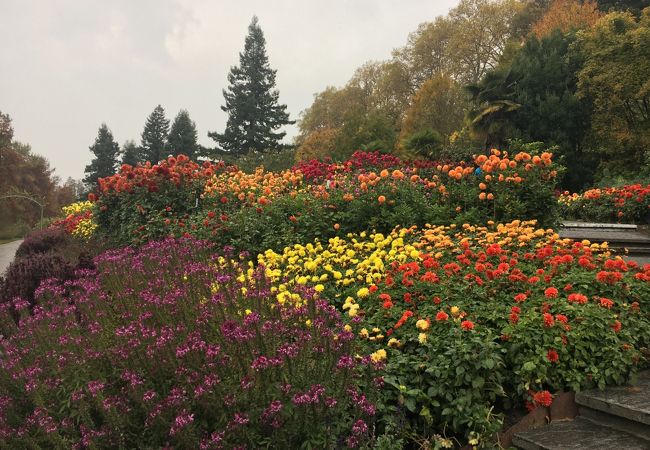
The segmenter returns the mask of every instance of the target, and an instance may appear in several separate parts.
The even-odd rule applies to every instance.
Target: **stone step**
[[[561,228],[575,228],[579,229],[586,228],[595,229],[628,230],[637,230],[637,225],[633,224],[604,223],[583,222],[579,221],[561,221]]]
[[[644,424],[622,417],[610,414],[602,411],[581,406],[578,409],[580,417],[587,419],[597,424],[615,429],[635,436],[648,441],[650,449],[650,427]]]
[[[612,416],[616,416],[638,424],[646,428],[650,429],[650,371],[646,371],[639,374],[635,382],[628,386],[615,386],[609,387],[603,390],[589,390],[576,393],[575,398],[576,403],[581,407],[597,411]]]
[[[626,230],[622,231],[607,231],[591,229],[560,229],[558,232],[561,238],[567,238],[579,241],[586,240],[593,242],[624,243],[629,245],[640,244],[646,244],[650,243],[650,237],[647,235],[637,231],[630,231]]]
[[[513,438],[513,445],[524,450],[629,450],[650,450],[650,442],[633,435],[595,423],[585,418],[579,417],[573,420],[555,421],[546,426],[524,432],[516,433]]]

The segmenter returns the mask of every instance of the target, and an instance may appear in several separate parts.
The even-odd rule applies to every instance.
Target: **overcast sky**
[[[459,0],[102,0],[0,0],[0,110],[12,117],[16,140],[31,144],[34,152],[46,156],[61,178],[81,178],[92,156],[88,148],[93,143],[101,122],[106,122],[120,146],[130,138],[139,143],[145,120],[157,104],[163,105],[170,122],[181,108],[187,109],[197,126],[200,144],[212,147],[215,142],[207,137],[207,131],[223,131],[228,116],[220,110],[230,67],[237,64],[251,18],[255,13],[265,34],[271,67],[277,70],[277,83],[281,102],[287,104],[292,119],[311,104],[314,95],[329,85],[341,86],[350,78],[354,70],[366,61],[388,59],[392,49],[404,45],[408,35],[420,23],[446,14]],[[295,137],[296,129],[287,127],[288,136]]]

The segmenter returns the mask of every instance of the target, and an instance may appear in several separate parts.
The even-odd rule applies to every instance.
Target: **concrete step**
[[[637,224],[600,223],[588,222],[574,221],[561,221],[561,228],[571,229],[569,228],[581,229],[585,228],[590,229],[615,230],[637,230]]]
[[[629,230],[617,231],[608,231],[593,229],[559,229],[558,234],[563,238],[568,238],[580,241],[586,239],[592,242],[624,243],[631,245],[636,244],[650,244],[650,237],[647,235],[638,231]]]
[[[600,416],[604,415],[615,416],[637,424],[648,430],[650,435],[650,371],[645,371],[639,374],[635,382],[628,386],[615,386],[609,387],[603,390],[589,390],[576,393],[575,398],[577,404],[589,413],[589,410],[601,413]]]
[[[513,446],[525,450],[650,450],[650,442],[633,435],[595,423],[585,418],[579,417],[573,420],[555,421],[546,426],[515,434],[513,438]]]

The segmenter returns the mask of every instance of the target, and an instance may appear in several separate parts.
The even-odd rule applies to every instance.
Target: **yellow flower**
[[[379,349],[370,355],[373,362],[379,362],[384,360],[387,358],[387,354],[385,350],[383,349]]]
[[[427,340],[427,335],[424,333],[419,333],[418,338],[418,340],[421,344],[426,342]]]
[[[364,288],[359,289],[357,292],[357,297],[362,298],[367,297],[369,294],[369,289],[364,287]]]
[[[459,314],[460,310],[457,306],[452,306],[450,310],[452,315],[456,316],[457,315]]]
[[[421,319],[416,322],[416,326],[419,330],[424,331],[428,329],[429,327],[430,326],[428,321],[423,319]]]
[[[390,347],[399,347],[400,343],[396,338],[390,338],[387,345]]]
[[[320,284],[317,284],[314,288],[318,293],[323,292],[324,288],[324,285]]]

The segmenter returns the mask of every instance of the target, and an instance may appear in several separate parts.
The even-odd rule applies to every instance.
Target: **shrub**
[[[266,278],[263,267],[256,269],[238,261],[236,256],[210,257],[213,248],[204,242],[167,240],[148,244],[140,250],[126,249],[110,251],[97,258],[98,272],[90,272],[63,287],[51,282],[40,288],[40,304],[30,319],[25,313],[13,337],[0,341],[2,353],[9,356],[0,361],[0,382],[3,393],[0,415],[0,434],[9,447],[192,448],[233,448],[237,446],[284,448],[324,448],[357,447],[370,439],[376,412],[374,401],[381,380],[373,375],[381,361],[355,357],[355,336],[345,328],[339,313],[310,288],[280,290]]]
[[[39,254],[51,252],[58,252],[66,246],[70,244],[70,240],[63,229],[59,227],[52,227],[41,230],[37,230],[30,233],[20,245],[16,251],[15,257],[20,258],[27,257],[35,254]]]
[[[72,278],[74,271],[73,266],[62,257],[51,253],[35,253],[16,259],[10,264],[5,273],[5,277],[0,294],[0,303],[5,311],[9,311],[14,318],[18,318],[18,310],[26,308],[31,310],[36,304],[35,292],[43,280],[54,278],[65,280]]]
[[[646,223],[650,218],[650,185],[635,184],[618,187],[598,188],[590,189],[581,194],[565,192],[558,199],[563,217],[570,219],[576,219],[601,222],[613,222]]]

